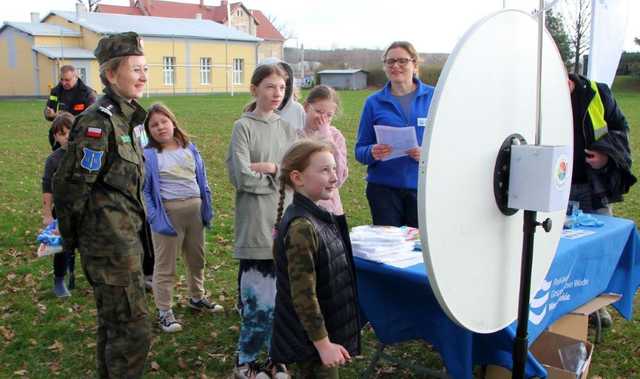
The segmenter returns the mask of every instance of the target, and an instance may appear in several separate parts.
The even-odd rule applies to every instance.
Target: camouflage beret
[[[100,65],[113,58],[124,56],[140,56],[144,55],[141,37],[136,32],[126,32],[108,36],[101,39],[98,43],[98,45],[94,51],[94,53]]]

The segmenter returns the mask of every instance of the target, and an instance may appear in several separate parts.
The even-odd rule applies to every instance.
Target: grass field
[[[40,181],[44,160],[50,151],[46,137],[48,125],[42,117],[43,100],[0,101],[0,378],[20,377],[39,378],[57,377],[84,378],[93,376],[95,344],[95,308],[90,288],[79,270],[78,287],[67,300],[56,299],[52,293],[52,260],[35,256],[35,238],[40,227],[41,193]],[[215,317],[191,314],[186,307],[186,292],[182,266],[176,294],[176,315],[184,323],[184,332],[172,335],[164,334],[154,325],[152,346],[146,376],[162,378],[225,378],[231,373],[240,317],[233,310],[237,264],[232,258],[234,191],[228,181],[224,161],[233,123],[249,96],[234,96],[168,97],[143,99],[144,106],[159,100],[174,110],[180,122],[193,137],[205,160],[217,215],[212,230],[208,232],[206,286],[211,298],[223,304],[228,311]],[[640,310],[636,308],[634,321],[624,321],[617,317],[614,327],[606,332],[604,343],[596,347],[591,373],[606,378],[640,378]],[[340,192],[351,225],[370,223],[370,218],[364,192],[364,168],[350,156],[350,178]],[[619,78],[613,90],[618,101],[629,120],[635,161],[640,163],[640,79]],[[360,111],[368,92],[341,92],[344,113],[334,124],[346,135],[349,152],[353,149]],[[437,367],[442,366],[438,354],[422,343],[412,342],[390,350],[394,355],[405,360]],[[372,331],[365,330],[364,355],[342,372],[344,378],[355,378],[366,366],[367,360],[371,358],[376,341]],[[640,186],[635,186],[624,203],[614,208],[617,215],[635,220],[640,218]],[[384,362],[378,368],[378,378],[409,378],[415,375]],[[153,303],[149,297],[149,311],[155,316]]]

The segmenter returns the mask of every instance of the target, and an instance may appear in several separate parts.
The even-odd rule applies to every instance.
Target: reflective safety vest
[[[595,94],[588,107],[587,111],[591,120],[594,136],[594,140],[598,140],[608,133],[608,129],[607,124],[604,117],[605,112],[604,107],[596,82],[590,79],[590,85],[593,90]]]

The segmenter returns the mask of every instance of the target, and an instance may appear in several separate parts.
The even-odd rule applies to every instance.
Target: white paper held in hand
[[[389,145],[391,146],[391,153],[386,157],[381,160],[384,161],[388,161],[388,160],[408,155],[407,150],[418,147],[418,144],[416,134],[416,130],[414,126],[402,127],[395,127],[380,125],[374,125],[377,143]]]

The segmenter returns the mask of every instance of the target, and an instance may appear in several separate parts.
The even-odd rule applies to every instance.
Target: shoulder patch
[[[114,115],[113,114],[111,110],[112,106],[113,105],[108,105],[106,106],[101,106],[97,109],[101,112],[105,114],[110,117]]]
[[[90,172],[100,170],[102,163],[102,157],[105,152],[94,150],[87,148],[83,148],[84,155],[82,160],[80,164],[82,168],[86,169]]]

